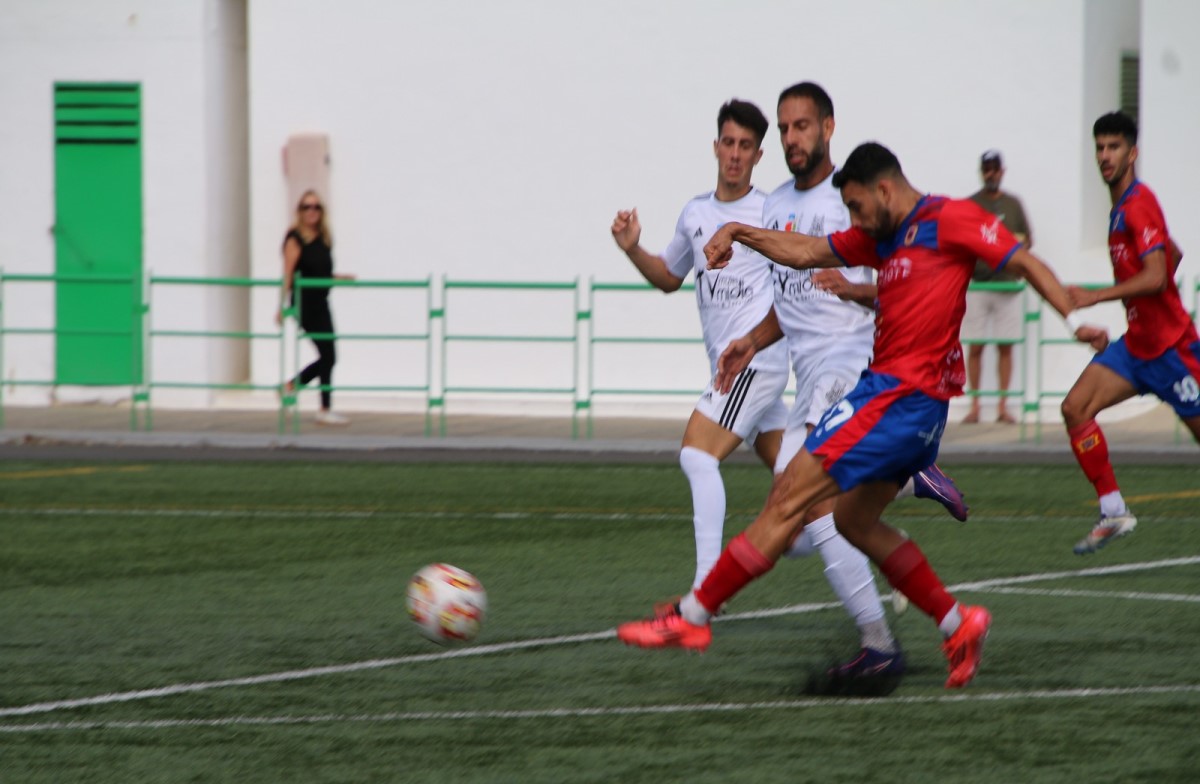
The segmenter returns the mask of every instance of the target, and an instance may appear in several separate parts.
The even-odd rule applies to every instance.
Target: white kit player
[[[719,362],[717,388],[728,387],[728,377],[763,351],[773,351],[785,336],[796,379],[796,395],[773,471],[782,474],[824,412],[853,388],[872,357],[875,325],[873,303],[875,288],[870,267],[821,271],[835,281],[823,281],[812,271],[774,265],[774,307],[764,320],[746,335],[731,341]],[[761,223],[764,228],[822,236],[850,228],[851,220],[839,192],[831,183],[834,170],[828,151],[835,124],[832,101],[823,88],[811,82],[801,82],[782,91],[776,111],[783,150],[792,178],[771,193],[765,203]],[[845,557],[862,564],[867,577],[841,590],[854,599],[846,605],[865,634],[860,656],[831,675],[847,680],[866,675],[901,674],[905,667],[903,655],[885,627],[883,608],[870,575],[865,555],[852,549]],[[809,508],[805,514],[806,527],[787,553],[792,557],[808,555],[830,538],[839,538],[833,516],[833,498]],[[935,465],[912,480],[904,491],[941,501],[957,519],[965,519],[967,511],[960,492]]]
[[[770,123],[755,105],[734,99],[721,107],[718,117],[719,138],[713,143],[719,169],[717,190],[690,200],[680,215],[673,238],[661,256],[648,253],[639,244],[641,229],[636,210],[618,212],[612,226],[613,238],[649,283],[668,293],[679,289],[690,271],[695,274],[697,302],[712,373],[716,372],[718,359],[733,338],[744,335],[770,315],[775,299],[773,265],[767,258],[738,245],[732,260],[719,277],[707,269],[703,246],[722,224],[733,221],[759,223],[766,196],[750,184],[752,172],[762,155],[761,144]],[[679,462],[690,483],[693,498],[696,559],[694,586],[699,586],[722,551],[726,498],[719,466],[743,441],[748,441],[768,467],[775,468],[778,458],[788,411],[782,400],[788,378],[786,347],[781,343],[755,353],[721,391],[710,381],[686,427]],[[827,579],[852,616],[860,616],[852,607],[863,602],[859,594],[870,593],[879,604],[867,559],[833,530],[812,545],[825,561]],[[864,648],[885,646],[893,640],[881,612],[864,631]]]

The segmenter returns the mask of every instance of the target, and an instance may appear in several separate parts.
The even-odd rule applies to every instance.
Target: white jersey
[[[813,270],[798,270],[774,263],[774,305],[798,376],[805,357],[817,355],[834,344],[849,344],[855,347],[872,345],[874,333],[874,311],[855,303],[843,300],[828,292],[815,287],[811,279]],[[802,233],[812,236],[825,236],[851,227],[849,215],[838,190],[832,186],[832,175],[807,191],[796,190],[793,180],[787,181],[768,196],[763,207],[762,224],[765,228]],[[839,269],[852,283],[867,284],[873,283],[873,272],[868,266]]]
[[[703,248],[721,226],[731,221],[759,227],[766,195],[753,187],[747,195],[733,202],[718,201],[713,191],[696,197],[685,205],[678,220],[673,238],[662,255],[670,272],[677,277],[683,278],[694,271],[696,295],[704,339],[713,374],[718,358],[730,342],[749,333],[768,313],[773,303],[772,280],[772,263],[765,257],[738,243],[733,244],[734,254],[728,266],[719,270],[708,270]],[[787,372],[787,355],[780,343],[756,354],[749,366],[757,369]]]

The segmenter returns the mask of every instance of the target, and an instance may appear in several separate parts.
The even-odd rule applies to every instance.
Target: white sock
[[[899,499],[915,496],[914,478],[910,477],[894,498]]]
[[[685,621],[697,625],[703,625],[709,623],[712,617],[712,613],[710,612],[697,600],[694,591],[689,593],[680,600],[680,614]]]
[[[833,516],[829,514],[822,517],[807,526],[811,533],[813,544],[825,563],[825,576],[849,615],[864,634],[864,646],[868,635],[866,629],[871,628],[870,637],[873,643],[870,647],[879,648],[885,644],[880,635],[878,626],[870,626],[884,618],[884,610],[874,583],[874,579],[867,557],[853,546],[837,531]],[[886,635],[889,647],[895,645],[889,630]]]
[[[722,552],[723,525],[726,512],[726,494],[719,468],[720,462],[716,457],[694,447],[684,446],[680,453],[680,464],[691,486],[694,514],[694,526],[696,550],[696,571],[692,588],[699,587]]]
[[[960,604],[956,602],[951,609],[939,624],[939,629],[945,638],[949,638],[959,627],[961,623]]]
[[[1119,490],[1102,495],[1099,499],[1101,515],[1107,517],[1114,517],[1126,514],[1128,513],[1128,509]]]
[[[812,526],[810,525],[804,528],[784,554],[788,558],[808,557],[815,552],[815,545],[813,541]]]

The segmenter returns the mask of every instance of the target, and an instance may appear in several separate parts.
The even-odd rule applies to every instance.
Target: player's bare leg
[[[1181,421],[1193,436],[1194,440],[1200,443],[1200,416],[1181,418]]]
[[[729,543],[701,585],[681,600],[678,613],[659,616],[650,620],[630,622],[618,627],[618,637],[628,644],[643,647],[679,647],[703,652],[711,641],[710,621],[722,605],[746,585],[772,568],[802,525],[804,511],[817,502],[835,496],[839,491],[838,485],[823,470],[819,459],[802,450],[775,479],[764,509],[752,524]]]
[[[1007,424],[1013,424],[1017,421],[1007,410],[1007,398],[1006,393],[1010,386],[1013,368],[1013,345],[1009,343],[1001,343],[996,345],[998,356],[998,380],[1000,393],[997,406],[997,422]]]
[[[973,343],[967,346],[967,362],[968,389],[978,392],[980,386],[982,374],[982,358],[985,345]],[[980,422],[980,398],[976,395],[969,396],[970,406],[968,413],[961,422],[965,424],[974,424]]]
[[[1125,503],[1116,480],[1105,437],[1095,418],[1098,413],[1137,394],[1137,390],[1124,378],[1109,368],[1097,363],[1090,363],[1068,393],[1060,407],[1073,453],[1085,475],[1095,488],[1100,507],[1099,519],[1088,534],[1075,545],[1074,552],[1081,555],[1095,552],[1110,542],[1133,531],[1138,522]]]
[[[754,451],[768,468],[773,470],[775,464],[778,457],[783,437],[783,429],[778,429],[766,432],[759,433],[753,444]]]

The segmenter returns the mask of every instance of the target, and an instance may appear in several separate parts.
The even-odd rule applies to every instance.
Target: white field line
[[[1200,564],[1200,555],[1149,562],[1132,563],[1045,573],[961,583],[949,587],[953,591],[976,591],[1005,586],[1034,582],[1090,576],[1100,576]]]
[[[1177,602],[1200,603],[1200,595],[1174,594],[1115,591],[1099,591],[1068,589],[1037,589],[1010,587],[996,587],[985,590],[989,593],[1067,598],[1090,598],[1140,600],[1160,602]]]
[[[76,708],[160,698],[174,695],[240,686],[251,686],[344,674],[401,665],[489,655],[527,649],[605,640],[615,637],[615,628],[600,632],[532,639],[405,656],[219,680],[185,683],[155,688],[0,708],[0,718],[45,713]],[[950,591],[986,591],[1029,582],[1150,570],[1200,563],[1200,556],[1192,557],[1002,578],[949,586]],[[838,607],[837,603],[796,604],[788,607],[726,615],[716,620],[723,621],[768,617],[816,611]]]
[[[39,703],[0,709],[0,717],[36,714],[81,707],[160,698],[173,695],[239,686],[250,686],[366,671],[401,665],[489,655],[539,647],[596,641],[615,637],[615,628],[602,632],[533,639],[390,658],[370,660],[347,664],[278,672],[254,676],[211,681],[187,683],[149,689],[107,694],[90,697]]]
[[[325,714],[286,716],[240,716],[206,719],[179,719],[43,722],[24,724],[0,724],[0,734],[101,730],[185,729],[260,726],[310,725],[328,723],[385,723],[427,721],[459,721],[582,718],[624,716],[652,716],[676,714],[720,713],[831,708],[881,708],[891,711],[898,705],[993,703],[1001,702],[1200,694],[1200,683],[1180,685],[1046,690],[889,697],[885,699],[820,698],[738,703],[713,703],[483,711],[421,711],[372,714]]]

